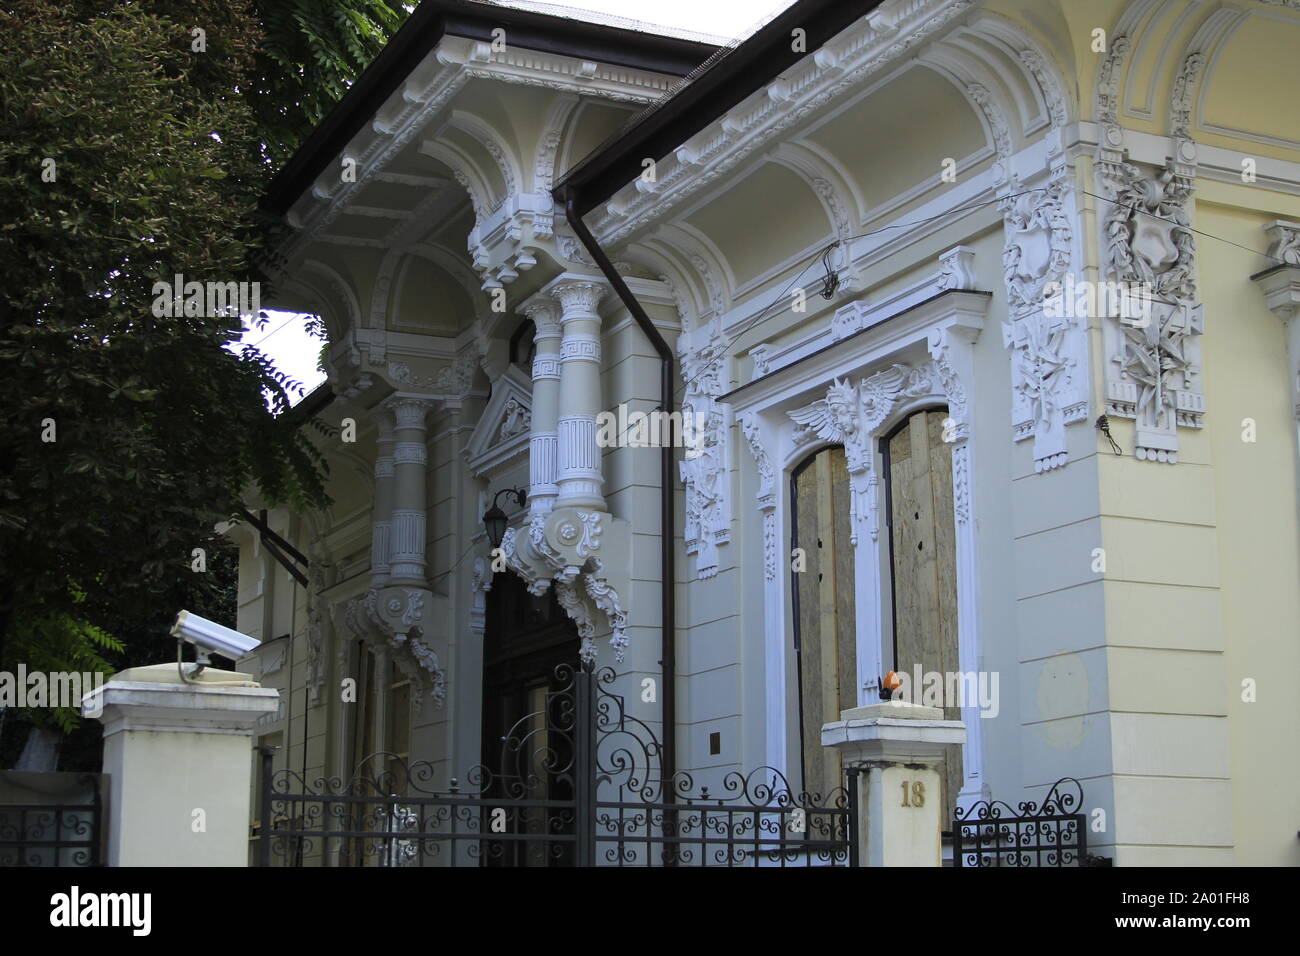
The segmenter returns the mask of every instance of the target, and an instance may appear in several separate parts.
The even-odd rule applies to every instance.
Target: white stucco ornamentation
[[[966,246],[957,246],[940,255],[940,275],[937,285],[939,290],[946,291],[950,289],[963,290],[973,290],[978,287],[974,269],[974,250]]]
[[[420,667],[429,674],[429,695],[438,710],[444,708],[446,697],[446,676],[435,651],[415,635],[421,633],[418,627],[407,634],[396,634],[393,638],[393,645],[399,649],[406,646],[415,662]],[[423,695],[416,695],[414,703],[417,714],[423,711]],[[402,667],[402,659],[400,655],[395,660]]]
[[[350,602],[343,612],[349,627],[356,635],[393,650],[392,661],[414,684],[413,704],[417,714],[422,713],[426,697],[432,699],[439,710],[444,706],[447,686],[446,675],[436,651],[425,636],[423,626],[426,605],[432,595],[421,588],[371,588],[365,595]]]
[[[594,641],[595,628],[584,602],[574,582],[556,580],[555,585],[555,594],[558,602],[576,626],[581,642],[579,653],[580,659],[585,663],[594,663],[596,656],[596,649]]]
[[[1270,240],[1266,255],[1276,264],[1291,266],[1300,266],[1300,223],[1277,220],[1265,227],[1265,231]]]
[[[474,559],[471,584],[472,601],[470,611],[470,627],[477,637],[481,638],[486,627],[486,593],[491,590],[493,575],[487,558],[480,556]]]
[[[1073,232],[1065,206],[1067,191],[1064,166],[1045,188],[1010,195],[1002,200],[1005,236],[1003,260],[1009,318],[1002,323],[1003,343],[1011,352],[1013,398],[1012,413],[1013,440],[1018,442],[1032,437],[1035,471],[1041,472],[1065,465],[1067,458],[1065,426],[1088,419],[1087,320],[1073,309],[1049,308],[1049,295],[1060,293],[1061,283],[1070,269]]]
[[[1277,220],[1264,227],[1269,239],[1267,256],[1271,263],[1268,269],[1250,277],[1264,295],[1266,305],[1283,323],[1287,341],[1290,398],[1295,417],[1300,422],[1300,223],[1282,220]]]
[[[1170,148],[1164,169],[1129,161],[1119,117],[1119,88],[1123,63],[1131,45],[1127,36],[1115,37],[1099,72],[1097,109],[1102,135],[1097,157],[1098,181],[1110,203],[1103,220],[1104,279],[1140,291],[1151,306],[1135,319],[1110,308],[1104,320],[1106,368],[1106,410],[1110,416],[1133,419],[1136,425],[1134,454],[1138,459],[1174,463],[1178,460],[1178,427],[1202,428],[1206,404],[1201,378],[1200,338],[1204,327],[1203,306],[1196,300],[1194,235],[1189,220],[1196,175],[1197,147],[1190,134],[1193,95],[1205,57],[1195,48],[1184,57],[1171,89],[1169,109]]]
[[[518,399],[512,397],[507,403],[504,410],[502,423],[498,431],[498,440],[504,440],[529,430],[531,422],[530,410]]]
[[[441,393],[458,397],[463,397],[471,390],[474,376],[477,369],[477,360],[470,358],[466,358],[457,361],[441,370],[433,383],[435,390]]]
[[[507,529],[502,539],[501,546],[504,561],[508,567],[523,578],[531,595],[538,596],[543,594],[550,585],[550,575],[557,566],[563,567],[562,557],[546,542],[545,529],[547,512],[531,511],[527,527]]]
[[[862,380],[854,387],[847,381],[832,381],[825,398],[787,413],[794,422],[807,428],[823,440],[844,445],[850,480],[850,541],[857,545],[859,528],[865,525],[874,541],[878,533],[879,522],[874,512],[873,435],[900,401],[934,393],[942,388],[941,370],[934,362],[918,367],[899,364]],[[959,391],[954,381],[950,386]]]
[[[1135,455],[1138,459],[1177,462],[1177,427],[1201,428],[1206,403],[1200,378],[1200,336],[1203,331],[1203,307],[1196,302],[1194,237],[1187,216],[1194,180],[1185,173],[1171,167],[1147,176],[1134,164],[1124,162],[1103,167],[1114,199],[1105,218],[1106,266],[1110,281],[1143,288],[1153,296],[1148,316],[1135,320],[1112,314],[1107,320],[1107,414],[1135,420],[1137,427]]]
[[[628,623],[626,613],[621,606],[618,593],[603,576],[603,565],[599,559],[592,559],[590,571],[584,576],[584,582],[587,593],[597,608],[605,613],[612,628],[610,643],[614,649],[615,663],[622,663],[629,642],[626,631]]]
[[[313,553],[310,566],[307,615],[308,675],[307,680],[311,706],[318,706],[325,680],[326,660],[324,651],[326,622],[322,599],[320,593],[325,586],[322,565],[325,556],[320,551]]]
[[[722,393],[721,372],[725,359],[725,342],[722,337],[720,321],[715,315],[707,326],[682,336],[678,344],[685,390],[681,411],[684,419],[703,425],[702,434],[689,436],[695,441],[678,464],[685,494],[685,521],[683,536],[688,555],[694,555],[698,579],[712,578],[718,571],[718,547],[731,541],[731,511],[727,483],[729,468],[729,448],[730,408],[715,401]],[[702,345],[694,346],[692,341],[705,338]]]
[[[604,613],[612,630],[611,645],[614,649],[616,663],[621,663],[627,644],[627,612],[601,556],[626,559],[629,529],[626,522],[616,523],[607,512],[561,508],[531,511],[526,526],[506,529],[501,545],[506,566],[525,581],[529,592],[537,597],[553,586],[557,601],[577,627],[582,641],[581,655],[584,661],[595,662],[596,610]],[[625,576],[618,579],[630,587]]]
[[[578,556],[585,558],[591,557],[599,550],[603,528],[602,523],[602,514],[595,512],[578,512],[577,516],[581,525],[581,532],[576,538],[575,550]]]
[[[977,83],[967,85],[967,94],[977,105],[987,121],[993,142],[996,158],[992,171],[993,184],[999,187],[1007,181],[1009,173],[1008,162],[1012,152],[1012,139],[1005,115],[999,107],[987,87]]]
[[[763,442],[758,415],[745,415],[740,417],[741,428],[757,466],[760,483],[757,499],[763,522],[765,580],[775,581],[777,563],[775,479],[775,475],[766,449]]]

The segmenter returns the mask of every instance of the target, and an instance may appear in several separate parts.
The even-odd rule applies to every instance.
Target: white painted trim
[[[863,301],[864,297],[853,300],[835,310],[829,322],[814,328],[795,340],[778,347],[765,343],[752,347],[748,352],[756,360],[751,382],[778,370],[863,329],[869,328],[918,306],[927,300],[945,291],[945,273],[942,265],[936,272],[870,305]],[[953,254],[961,252],[973,255],[968,246],[957,246],[939,256],[941,262]],[[760,371],[765,365],[768,371]]]
[[[527,458],[529,449],[530,428],[526,427],[501,441],[498,436],[504,423],[506,406],[512,399],[531,415],[532,404],[532,381],[522,370],[511,364],[493,385],[492,394],[463,450],[462,455],[475,478],[488,478],[504,466],[520,458]]]
[[[983,327],[991,298],[987,293],[951,289],[891,316],[827,349],[790,364],[720,399],[732,407],[759,471],[760,534],[764,535],[765,749],[770,765],[784,770],[791,724],[788,658],[792,652],[792,593],[783,553],[790,526],[789,478],[793,467],[831,439],[822,433],[820,443],[797,440],[802,431],[788,413],[825,396],[827,388],[839,378],[853,383],[901,363],[921,371],[929,387],[905,396],[900,393],[880,419],[865,422],[864,445],[870,449],[868,467],[853,478],[858,704],[868,704],[883,670],[888,560],[872,493],[881,472],[879,439],[905,415],[926,406],[946,405],[958,428],[954,451],[954,484],[959,668],[976,672],[980,665],[978,547],[974,484],[976,446],[969,421],[975,398],[975,370],[972,347]],[[980,794],[983,781],[982,737],[977,706],[962,708],[969,732],[963,763],[966,778],[960,799]]]

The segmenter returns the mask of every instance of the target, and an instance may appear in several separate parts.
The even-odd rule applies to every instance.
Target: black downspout
[[[661,447],[661,660],[663,683],[661,698],[663,733],[661,744],[662,799],[666,803],[674,803],[675,751],[675,553],[673,500],[673,449],[670,441]],[[570,189],[565,191],[564,200],[567,221],[660,357],[661,410],[666,417],[673,412],[673,352],[586,226],[577,210],[576,193]],[[668,861],[675,857],[675,845],[671,844],[664,849]]]

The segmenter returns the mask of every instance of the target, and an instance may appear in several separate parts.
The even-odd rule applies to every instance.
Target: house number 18
[[[923,807],[925,803],[925,786],[923,781],[910,781],[910,803],[909,800],[909,781],[904,780],[901,785],[902,787],[902,807]]]

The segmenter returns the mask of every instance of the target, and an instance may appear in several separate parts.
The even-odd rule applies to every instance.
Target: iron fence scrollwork
[[[953,866],[961,868],[1019,867],[1024,868],[1109,866],[1111,860],[1089,854],[1087,847],[1087,817],[1082,811],[1083,793],[1080,781],[1066,776],[1054,783],[1040,802],[1021,801],[1015,809],[1003,801],[982,801],[955,811],[953,823]]]
[[[321,778],[309,781],[291,770],[272,771],[272,753],[264,750],[257,855],[259,865],[411,866],[437,865],[778,866],[849,866],[857,863],[856,770],[850,770],[848,784],[827,795],[793,791],[780,771],[770,768],[725,774],[719,791],[697,786],[689,772],[662,779],[661,745],[650,726],[628,712],[624,698],[613,691],[615,672],[561,665],[540,710],[519,720],[504,736],[494,768],[480,764],[466,774],[463,788],[454,777],[444,789],[433,786],[438,769],[428,761],[409,762],[390,754],[372,754],[349,779]]]
[[[857,864],[856,769],[848,769],[848,784],[825,795],[793,790],[781,771],[769,767],[725,773],[719,792],[697,786],[690,772],[678,772],[667,782],[659,772],[660,744],[650,727],[627,712],[624,698],[608,689],[617,676],[607,668],[595,674],[595,774],[592,782],[599,792],[594,823],[597,864],[617,866],[663,865],[674,866],[848,866]]]
[[[99,776],[85,773],[75,780],[81,795],[79,803],[66,799],[60,802],[0,802],[0,867],[94,867],[102,865],[101,851],[103,806]],[[13,776],[73,777],[73,774],[26,774],[19,772]]]

